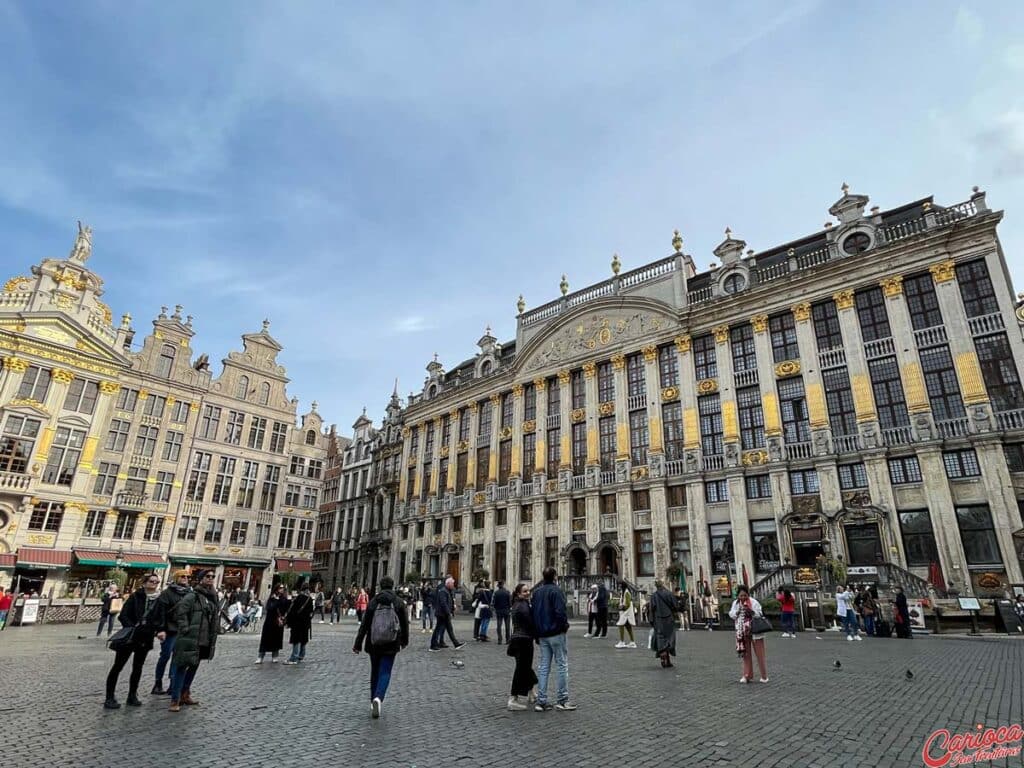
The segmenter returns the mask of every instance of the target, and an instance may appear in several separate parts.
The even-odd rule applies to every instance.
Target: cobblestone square
[[[13,628],[0,634],[0,676],[4,688],[5,765],[20,768],[143,766],[304,766],[324,762],[347,766],[542,766],[599,765],[920,766],[922,744],[936,728],[965,732],[981,723],[995,728],[1024,720],[1020,680],[1024,643],[1013,639],[920,638],[910,641],[873,639],[851,644],[835,633],[768,639],[770,684],[740,685],[731,632],[680,631],[675,669],[664,671],[647,650],[614,650],[614,640],[587,640],[578,622],[570,633],[570,691],[580,708],[577,712],[513,713],[504,709],[513,665],[503,646],[474,644],[469,620],[457,620],[456,634],[469,643],[462,652],[427,653],[427,635],[413,633],[411,646],[399,656],[381,721],[369,719],[367,657],[352,655],[353,619],[338,627],[316,624],[304,666],[254,665],[258,634],[222,635],[214,662],[203,663],[192,693],[202,705],[167,713],[167,699],[149,696],[156,651],[147,660],[139,709],[103,710],[103,684],[112,656],[90,625]],[[127,668],[117,686],[122,704],[127,691]],[[1022,765],[1020,758],[990,765]],[[465,660],[463,669],[450,664],[455,657]]]

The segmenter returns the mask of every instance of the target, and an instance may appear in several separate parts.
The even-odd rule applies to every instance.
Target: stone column
[[[883,446],[868,368],[857,314],[854,305],[854,292],[848,289],[837,292],[833,296],[841,329],[848,374],[854,400],[854,407],[863,446],[869,449]]]
[[[574,471],[572,465],[571,374],[569,370],[562,370],[557,373],[560,391],[559,406],[560,451],[559,474],[559,491],[572,491],[572,479]]]
[[[635,565],[635,543],[631,491],[627,488],[620,487],[616,492],[616,510],[618,518],[618,541],[622,548],[621,576],[634,582],[637,577]]]
[[[472,492],[480,490],[476,486],[476,452],[478,443],[479,415],[479,404],[475,401],[469,404],[467,412],[470,418],[470,426],[467,453],[467,489]],[[471,495],[471,504],[474,503]]]
[[[546,379],[537,377],[534,381],[534,387],[536,407],[536,448],[535,465],[533,469],[534,477],[534,494],[545,492],[547,445],[547,408]]]
[[[905,568],[906,558],[903,549],[901,536],[898,535],[898,521],[896,514],[897,507],[893,490],[888,472],[888,464],[885,454],[880,451],[874,451],[866,454],[862,457],[868,480],[868,487],[871,500],[873,505],[887,511],[891,511],[893,516],[891,538],[886,544],[885,559]]]
[[[722,416],[725,463],[726,467],[736,467],[740,465],[739,433],[729,329],[728,325],[719,325],[713,329],[716,345],[716,361],[719,376],[717,380]]]
[[[615,385],[616,447],[616,482],[627,482],[630,475],[630,445],[628,403],[628,386],[625,369],[625,356],[620,352],[611,357]]]
[[[772,462],[782,461],[783,455],[783,447],[781,417],[776,389],[772,349],[768,329],[768,314],[753,315],[750,321],[754,331],[755,350],[757,359],[759,385],[762,398],[762,405],[768,460]]]
[[[510,498],[518,498],[521,494],[521,485],[524,479],[530,477],[530,468],[523,469],[522,464],[522,450],[524,413],[523,387],[520,383],[512,386],[513,404],[513,413],[510,476]]]
[[[599,405],[596,372],[596,363],[590,361],[583,364],[583,371],[585,387],[585,401],[587,440],[587,457],[586,461],[587,487],[592,488],[600,485]]]
[[[532,509],[533,531],[532,538],[533,542],[532,561],[532,576],[534,581],[539,581],[544,565],[545,543],[545,508],[544,495],[534,495],[535,502]]]
[[[586,543],[588,548],[595,547],[601,539],[600,510],[600,494],[596,492],[588,492],[585,499],[586,509]],[[596,563],[592,563],[593,568],[592,573],[599,573]]]
[[[30,364],[28,360],[11,355],[3,357],[3,377],[0,384],[0,402],[7,403],[15,399],[25,372]]]
[[[831,455],[832,451],[832,438],[822,378],[817,356],[817,345],[811,315],[811,304],[806,302],[792,306],[800,352],[799,371],[803,376],[814,455],[819,456]]]
[[[665,571],[671,563],[671,555],[669,543],[669,530],[667,510],[666,488],[663,482],[649,487],[651,510],[651,521],[654,550],[654,568],[655,578],[661,578],[665,576]]]
[[[488,500],[496,500],[496,488],[498,477],[498,465],[500,449],[501,394],[492,394],[489,399],[492,413],[488,471]],[[489,557],[487,562],[492,562]]]
[[[431,461],[431,483],[428,489],[428,497],[436,499],[443,495],[441,491],[445,486],[447,482],[447,478],[439,478],[440,469],[441,449],[442,445],[441,440],[442,433],[441,416],[434,421],[433,427],[434,433],[434,449]]]
[[[771,491],[772,508],[775,517],[779,540],[780,554],[785,562],[786,556],[795,561],[795,553],[793,546],[792,538],[788,524],[783,522],[783,518],[793,511],[791,492],[788,471],[785,467],[775,463],[769,471],[769,480]]]
[[[908,309],[903,297],[902,276],[894,275],[883,279],[880,284],[886,299],[886,306],[910,420],[917,440],[929,440],[936,436],[934,422],[921,368],[916,350],[916,343]]]
[[[451,499],[454,494],[457,466],[458,426],[458,421],[459,413],[458,409],[454,409],[449,412],[449,439],[447,447],[447,457],[449,460],[447,478],[445,479],[446,487],[446,495],[448,499],[448,509],[450,509]]]
[[[423,483],[424,479],[422,470],[425,457],[426,443],[426,431],[428,427],[426,421],[418,426],[417,433],[417,449],[415,455],[410,457],[414,461],[415,472],[412,504],[406,508],[406,515],[410,514],[412,510],[418,507],[423,490]]]
[[[752,539],[749,518],[746,506],[745,483],[743,474],[731,474],[727,479],[728,485],[730,522],[732,530],[736,573],[742,574],[741,565],[746,564],[749,579],[753,579],[756,572],[753,555]]]
[[[984,383],[970,329],[956,277],[954,261],[948,259],[933,265],[929,268],[946,331],[950,354],[955,366],[962,398],[967,412],[970,416],[971,430],[977,432],[987,432],[995,427],[990,400]],[[1009,333],[1011,347],[1017,347],[1014,341],[1014,334]],[[1023,350],[1015,349],[1014,361],[1019,360],[1017,356]],[[1007,310],[1005,316],[1010,317],[1012,310]]]
[[[647,404],[649,439],[648,456],[648,470],[651,478],[660,478],[665,476],[662,419],[662,402],[660,382],[660,373],[658,365],[658,348],[654,345],[647,345],[642,348],[644,363],[645,386],[647,394]]]
[[[706,581],[710,581],[711,567],[710,540],[702,482],[691,482],[686,486],[688,521],[694,574],[694,578],[699,579],[702,570]]]
[[[401,460],[399,470],[399,491],[398,498],[404,506],[409,490],[415,493],[416,482],[413,483],[413,489],[408,489],[408,468],[414,467],[415,457],[411,455],[411,427],[407,426],[402,428]]]
[[[1022,517],[1001,443],[998,439],[986,438],[975,443],[975,447],[988,491],[987,498],[1009,583],[1019,583],[1024,581],[1012,534],[1022,529]]]
[[[679,357],[679,394],[683,412],[684,432],[684,469],[687,474],[697,474],[701,467],[700,435],[696,396],[695,366],[691,348],[691,337],[686,335],[676,337],[674,341]]]
[[[924,482],[922,486],[932,525],[943,574],[966,588],[970,592],[971,584],[954,506],[954,501],[946,474],[940,445],[933,444],[919,448],[917,456]],[[906,559],[902,549],[902,540],[898,534],[899,528],[898,514],[894,512],[892,523],[900,546],[901,564],[906,568]],[[1011,542],[1009,550],[1012,560],[1016,560]],[[941,589],[945,585],[935,585]],[[1004,560],[1007,554],[1003,549]],[[1007,540],[1011,531],[1007,531]]]

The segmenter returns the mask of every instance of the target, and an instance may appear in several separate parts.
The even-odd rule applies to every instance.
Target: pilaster
[[[818,365],[815,334],[811,320],[811,304],[804,302],[792,307],[800,352],[801,373],[803,376],[814,455],[819,456],[832,454],[832,438],[821,372]]]
[[[728,325],[719,325],[713,329],[716,345],[716,356],[718,375],[718,389],[721,407],[725,461],[726,466],[731,467],[740,466],[740,456],[739,430],[729,329]]]
[[[674,338],[679,362],[680,398],[683,412],[685,471],[691,474],[699,472],[701,463],[700,456],[700,436],[696,397],[695,365],[691,349],[691,338],[688,334]]]
[[[895,275],[883,279],[880,284],[886,299],[886,305],[904,392],[912,428],[918,440],[932,439],[936,433],[929,400],[916,348],[912,325],[903,292],[903,276]]]
[[[756,572],[754,560],[749,516],[747,512],[744,476],[740,474],[731,474],[728,478],[729,508],[736,565],[736,572],[741,574],[743,563],[747,566],[748,578],[754,579]]]
[[[647,405],[649,438],[648,457],[648,470],[651,478],[661,478],[665,475],[662,418],[662,404],[660,374],[658,363],[658,348],[653,345],[647,345],[642,348],[644,364],[645,385],[647,394]]]
[[[854,291],[846,289],[833,294],[842,335],[848,375],[853,395],[855,411],[861,438],[865,448],[875,448],[883,445],[879,427],[878,419],[858,318],[855,308]]]

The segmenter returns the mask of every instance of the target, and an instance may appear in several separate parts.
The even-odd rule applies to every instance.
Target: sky
[[[980,185],[991,208],[1007,212],[999,232],[1017,291],[1024,286],[1024,3],[639,2],[379,3],[230,1],[24,3],[0,2],[0,262],[11,277],[45,258],[66,258],[80,218],[94,229],[91,268],[103,278],[115,317],[131,312],[139,341],[162,306],[182,305],[195,319],[194,351],[209,353],[214,368],[268,317],[302,413],[317,399],[322,416],[346,436],[363,408],[378,422],[397,378],[401,395],[420,391],[433,353],[449,368],[472,356],[487,325],[502,342],[515,338],[518,295],[531,307],[554,300],[564,272],[573,291],[609,277],[613,252],[627,270],[668,256],[675,227],[702,271],[727,226],[757,252],[821,229],[843,182],[884,209],[932,194],[940,205],[961,202]]]

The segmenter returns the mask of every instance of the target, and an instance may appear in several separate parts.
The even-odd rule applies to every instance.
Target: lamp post
[[[119,547],[115,557],[115,565],[118,570],[122,570],[125,563],[123,547]]]

